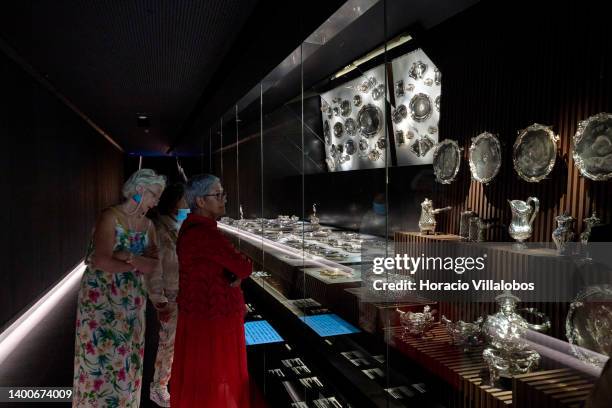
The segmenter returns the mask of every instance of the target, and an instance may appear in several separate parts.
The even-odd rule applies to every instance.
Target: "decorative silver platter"
[[[435,146],[433,154],[433,169],[436,176],[436,181],[442,184],[449,184],[454,181],[459,171],[461,162],[461,150],[455,140],[446,139]]]
[[[577,131],[573,138],[573,157],[575,166],[578,168],[583,176],[595,181],[602,181],[612,178],[612,114],[608,113],[599,113],[579,123]]]
[[[486,184],[490,182],[498,173],[501,166],[502,157],[501,150],[501,144],[496,136],[488,132],[484,132],[472,139],[472,143],[469,152],[469,163],[472,176],[476,181]]]
[[[588,287],[580,293],[570,305],[566,321],[566,335],[571,346],[572,353],[578,358],[587,363],[597,366],[602,367],[605,362],[595,354],[589,353],[586,349],[608,356],[612,355],[612,311],[612,285],[598,285]]]
[[[524,180],[530,182],[538,182],[545,178],[552,170],[556,161],[558,137],[549,126],[546,126],[536,123],[520,131],[513,148],[513,159],[514,167],[518,175]]]
[[[382,126],[382,115],[381,110],[377,107],[371,104],[367,104],[362,107],[359,112],[357,120],[361,134],[367,137],[371,137],[377,134],[380,130]]]
[[[357,130],[357,125],[354,119],[348,117],[345,121],[344,125],[345,131],[349,136],[353,136],[356,134]]]
[[[420,93],[413,96],[409,103],[409,108],[412,119],[418,122],[424,122],[431,116],[432,112],[432,104],[431,100],[427,94]]]
[[[344,149],[347,155],[349,155],[349,156],[354,154],[356,150],[355,142],[351,139],[350,139],[345,142]]]
[[[340,108],[341,114],[342,116],[347,117],[351,114],[352,107],[351,102],[347,100],[343,100],[340,104]]]
[[[338,138],[342,137],[342,136],[344,132],[343,124],[340,122],[336,122],[334,125],[333,129],[334,133],[334,136]]]

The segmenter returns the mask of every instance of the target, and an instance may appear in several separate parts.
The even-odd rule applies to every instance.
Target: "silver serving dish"
[[[368,154],[368,159],[373,162],[379,160],[381,157],[381,155],[379,151],[375,149],[372,149]]]
[[[386,147],[386,140],[384,136],[381,136],[377,141],[376,145],[380,150],[384,150]]]
[[[342,144],[338,144],[336,148],[339,154],[342,155],[344,152],[344,145]]]
[[[486,348],[483,352],[483,358],[488,367],[490,373],[489,380],[489,386],[494,387],[496,382],[501,377],[510,378],[517,375],[526,374],[533,371],[538,367],[541,357],[537,351],[529,349],[520,350],[508,354],[493,348]]]
[[[353,103],[355,107],[357,107],[361,106],[362,102],[362,99],[360,95],[354,95],[353,99]]]
[[[422,79],[427,71],[428,67],[425,63],[421,61],[416,61],[418,62],[414,62],[409,70],[408,74],[411,78],[416,79]]]
[[[336,122],[333,127],[334,136],[338,138],[342,137],[344,130],[343,124],[340,122]]]
[[[332,158],[336,158],[337,154],[337,149],[335,144],[332,144],[330,147],[330,155]]]
[[[362,137],[359,141],[359,146],[358,146],[360,151],[363,152],[367,151],[369,148],[369,143],[367,139],[363,138]]]
[[[581,360],[592,365],[603,367],[605,360],[598,356],[587,351],[590,350],[606,356],[612,356],[612,285],[606,285],[589,286],[580,292],[571,304],[566,320],[566,336],[571,346],[572,353]]]
[[[482,327],[484,320],[482,316],[472,323],[461,320],[453,322],[448,319],[443,315],[440,320],[445,326],[447,332],[451,337],[453,345],[462,346],[466,352],[471,348],[480,346],[484,344],[484,338],[482,332]]]
[[[418,122],[424,122],[431,116],[432,112],[432,104],[431,100],[427,94],[422,93],[418,93],[412,97],[409,103],[409,108],[412,119]]]
[[[461,150],[455,140],[446,139],[436,145],[433,152],[433,169],[436,176],[436,182],[443,184],[449,184],[454,181],[459,171],[461,162]]]
[[[355,142],[351,139],[350,139],[345,142],[344,147],[346,154],[350,156],[354,154],[356,150]]]
[[[393,111],[392,118],[393,122],[397,124],[407,117],[407,109],[405,105],[401,104]]]
[[[599,113],[579,123],[577,131],[573,138],[573,157],[575,166],[578,168],[583,176],[595,181],[607,180],[612,178],[612,114],[608,113]]]
[[[348,117],[345,121],[344,126],[345,132],[346,130],[347,135],[352,136],[356,135],[357,129],[357,125],[354,119]]]
[[[361,134],[367,137],[371,137],[375,135],[379,132],[382,127],[382,123],[383,119],[381,109],[371,104],[367,104],[361,108],[358,114],[357,120]]]
[[[348,100],[343,100],[340,104],[340,111],[342,116],[346,117],[350,115],[352,110],[352,106],[350,101]]]
[[[372,97],[374,101],[378,100],[383,97],[385,92],[385,88],[384,84],[379,84],[379,85],[375,87],[372,91]]]
[[[469,163],[472,176],[476,181],[486,184],[492,181],[499,171],[501,166],[502,157],[501,150],[501,145],[496,136],[488,132],[485,132],[472,139],[472,143],[469,150]]]
[[[402,130],[396,130],[395,133],[395,138],[396,142],[398,145],[402,145],[406,143],[406,139]]]
[[[400,316],[400,322],[404,329],[404,333],[414,336],[422,336],[430,330],[435,323],[435,315],[437,314],[437,310],[431,310],[431,306],[425,305],[423,311],[424,312],[410,312],[412,311],[405,312],[399,309],[396,309]]]
[[[520,131],[513,148],[513,159],[514,167],[519,176],[526,181],[531,182],[538,182],[545,178],[552,170],[555,164],[557,152],[557,143],[559,139],[554,133],[550,127],[536,123]]]
[[[435,143],[429,136],[423,135],[411,145],[410,149],[411,149],[413,153],[419,157],[423,157],[434,147]],[[408,133],[410,134],[410,130]]]

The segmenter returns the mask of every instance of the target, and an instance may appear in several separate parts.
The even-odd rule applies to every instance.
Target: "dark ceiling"
[[[200,1],[180,0],[166,1],[160,0],[138,1],[112,0],[99,1],[55,0],[51,1],[18,1],[0,6],[0,39],[47,80],[64,96],[130,153],[160,155],[179,142],[203,110],[220,115],[272,69],[341,5],[344,1],[327,1],[296,11],[296,2],[261,0],[212,0]],[[137,126],[137,116],[140,112],[150,116],[150,126],[146,130]]]

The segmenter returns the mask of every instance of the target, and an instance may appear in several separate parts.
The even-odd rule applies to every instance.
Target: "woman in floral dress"
[[[86,258],[87,268],[82,278],[78,298],[75,347],[73,407],[139,407],[144,347],[146,292],[142,274],[148,274],[159,268],[155,244],[155,229],[144,215],[151,208],[155,206],[165,186],[165,179],[149,169],[142,169],[133,174],[123,186],[124,202],[104,211],[98,220]]]

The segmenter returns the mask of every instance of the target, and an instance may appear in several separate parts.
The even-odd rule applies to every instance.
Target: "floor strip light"
[[[2,364],[6,359],[26,337],[47,315],[50,311],[54,309],[60,300],[79,282],[86,267],[82,261],[57,284],[40,298],[37,302],[26,311],[5,330],[0,335],[0,364]]]

